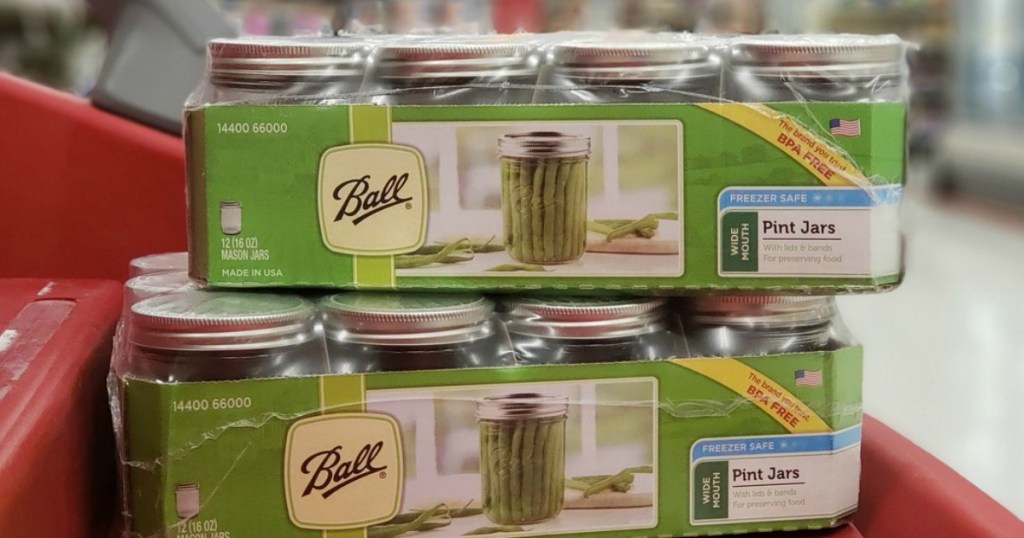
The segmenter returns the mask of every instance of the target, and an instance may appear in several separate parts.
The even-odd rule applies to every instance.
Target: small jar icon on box
[[[188,484],[180,484],[176,486],[175,491],[176,511],[179,518],[186,520],[193,518],[200,513],[200,501],[199,484],[190,483]]]
[[[234,201],[224,201],[219,204],[221,228],[223,234],[228,235],[236,235],[240,233],[242,228],[242,207],[240,202]]]

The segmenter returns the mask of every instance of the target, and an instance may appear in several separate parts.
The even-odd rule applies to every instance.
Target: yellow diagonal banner
[[[713,380],[727,388],[748,399],[792,433],[816,433],[833,431],[828,424],[803,402],[785,388],[755,369],[735,359],[727,358],[709,358],[705,359],[679,359],[672,362]]]
[[[698,105],[706,110],[729,120],[771,143],[817,177],[819,181],[828,186],[867,186],[871,183],[866,179],[862,171],[836,148],[788,115],[761,104],[731,103],[703,103]]]

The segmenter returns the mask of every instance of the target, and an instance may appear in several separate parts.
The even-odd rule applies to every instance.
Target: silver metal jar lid
[[[149,255],[136,258],[130,261],[129,268],[129,277],[132,278],[143,275],[165,272],[188,270],[188,252],[173,252],[171,253],[165,253]]]
[[[492,316],[494,304],[484,297],[471,295],[371,293],[352,292],[327,296],[320,302],[325,333],[331,340],[384,346],[421,345],[438,345],[468,342],[490,333],[484,325]]]
[[[665,300],[660,298],[632,299],[596,298],[568,298],[562,299],[550,298],[512,299],[505,302],[508,329],[511,333],[561,339],[604,339],[630,337],[665,329],[664,310]]]
[[[507,134],[498,139],[498,150],[500,156],[526,158],[544,158],[561,157],[565,158],[582,157],[589,157],[591,149],[591,138],[551,131],[530,132]]]
[[[830,322],[838,314],[834,297],[816,296],[781,296],[751,295],[749,296],[711,296],[692,299],[690,306],[690,318],[698,323],[748,327],[779,328],[821,325]]]
[[[477,419],[482,420],[512,420],[554,418],[563,418],[568,416],[568,398],[564,396],[554,396],[535,393],[516,393],[507,395],[486,397],[477,401]]]
[[[741,68],[768,75],[775,73],[796,77],[802,74],[813,76],[822,72],[867,76],[899,75],[906,47],[899,37],[892,35],[870,36],[865,35],[837,34],[833,35],[750,36],[739,38],[733,42],[731,49],[731,68]]]
[[[190,289],[195,289],[196,285],[189,277],[186,271],[170,271],[166,272],[141,275],[130,279],[125,283],[125,300],[129,306],[146,299],[179,291],[186,291]]]
[[[310,301],[297,296],[259,293],[196,291],[184,291],[147,299],[132,306],[129,327],[129,341],[137,347],[173,351],[232,351],[263,350],[297,345],[315,338],[315,307]]]
[[[253,88],[276,87],[283,83],[306,79],[324,80],[357,78],[361,80],[364,73],[368,46],[366,42],[343,38],[325,37],[285,38],[277,37],[250,37],[246,38],[218,39],[209,42],[208,49],[210,64],[211,78],[214,84],[228,87]]]
[[[636,40],[579,42],[559,45],[552,50],[552,61],[557,72],[567,77],[595,81],[624,80],[650,80],[700,78],[717,75],[718,68],[710,53],[710,46],[699,41],[658,39]]]
[[[469,41],[459,41],[448,39],[433,40],[427,39],[382,46],[379,55],[379,67],[382,78],[415,80],[422,79],[510,78],[536,75],[540,64],[530,53],[530,47],[520,39],[480,38]]]

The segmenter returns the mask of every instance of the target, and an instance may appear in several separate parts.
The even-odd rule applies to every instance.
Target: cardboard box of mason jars
[[[194,95],[187,111],[192,277],[213,285],[235,287],[308,286],[369,289],[580,290],[633,290],[639,293],[728,289],[837,292],[878,290],[899,284],[903,264],[896,214],[904,176],[906,92],[902,42],[891,36],[768,36],[730,40],[697,36],[557,34],[540,36],[214,41],[207,80]]]
[[[862,349],[851,344],[827,299],[711,299],[674,309],[684,313],[682,330],[667,317],[661,300],[510,301],[500,321],[490,316],[491,302],[476,297],[370,297],[354,293],[320,301],[322,325],[314,326],[310,303],[296,297],[274,296],[253,307],[252,294],[211,294],[195,291],[140,302],[129,319],[116,407],[119,411],[131,537],[449,537],[465,535],[639,537],[701,535],[835,526],[858,507]]]

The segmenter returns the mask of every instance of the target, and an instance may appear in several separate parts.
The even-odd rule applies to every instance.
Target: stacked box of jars
[[[417,291],[448,287],[486,292],[497,288],[535,289],[563,273],[554,267],[572,263],[572,279],[551,286],[575,291],[630,288],[651,293],[748,288],[763,293],[875,291],[897,285],[901,277],[900,246],[894,208],[902,183],[902,108],[881,106],[902,104],[906,95],[904,44],[893,36],[767,36],[724,38],[694,35],[583,34],[413,37],[394,36],[223,40],[211,42],[209,75],[187,107],[193,278],[217,286],[388,288]],[[851,210],[886,206],[868,224],[857,217],[822,227],[866,247],[843,247],[832,267],[777,266],[769,270],[728,268],[696,244],[716,240],[704,220],[720,219],[732,207],[695,209],[680,192],[670,210],[618,207],[596,214],[591,206],[598,168],[609,182],[609,146],[574,126],[571,105],[604,106],[611,111],[606,121],[623,123],[624,105],[637,112],[634,122],[671,120],[678,104],[714,113],[683,119],[686,140],[702,140],[701,154],[674,155],[678,176],[666,179],[710,207],[717,204],[705,182],[720,181],[723,188],[851,187],[864,195],[836,194]],[[385,199],[401,186],[384,182],[391,168],[370,169],[367,161],[398,161],[394,155],[365,157],[330,169],[335,149],[416,146],[407,140],[391,143],[396,111],[428,111],[425,121],[405,112],[401,123],[480,125],[521,121],[496,138],[487,155],[498,162],[496,173],[468,170],[473,163],[456,154],[467,143],[443,134],[414,139],[443,153],[453,164],[435,164],[420,193],[413,189],[419,175],[410,169],[402,201],[411,216],[428,203],[427,217],[402,219],[403,235],[371,225],[403,218]],[[441,239],[426,232],[457,209],[435,190],[458,190],[459,203],[478,211],[500,196],[500,232],[489,243],[433,248]],[[679,270],[648,269],[638,257],[634,274],[585,263],[585,252],[652,254],[654,248],[680,250]],[[739,147],[740,157],[730,154],[733,123],[755,132],[764,148],[777,149],[817,175],[813,184],[794,182],[774,158],[759,147]],[[504,248],[511,263],[465,270],[476,248]],[[385,277],[359,281],[359,258],[394,255]],[[655,241],[616,247],[634,237],[672,240],[668,227],[700,229],[699,240],[680,238],[674,246]],[[760,103],[795,103],[834,106],[784,114]],[[331,110],[350,110],[333,130],[310,118]],[[236,168],[280,150],[282,167]],[[744,164],[737,176],[763,175],[762,182],[708,172]],[[267,148],[254,155],[230,150],[235,139]],[[834,208],[808,195],[800,208]],[[721,138],[719,153],[705,151],[705,138]],[[466,120],[473,106],[485,111],[487,120]],[[747,109],[715,109],[713,104],[751,104]],[[584,123],[600,123],[605,116],[590,110]],[[797,131],[777,131],[780,119],[795,125]],[[614,245],[596,245],[592,235],[599,234]],[[239,199],[254,193],[266,194],[243,204]],[[362,179],[345,175],[357,165]],[[459,271],[424,271],[444,265]],[[273,209],[286,202],[288,210],[277,215]],[[493,136],[485,130],[464,136]],[[690,172],[701,173],[691,187]],[[319,234],[308,229],[318,219]],[[380,245],[359,237],[380,238]]]
[[[481,294],[453,288],[426,293],[336,290],[231,290],[202,288],[166,258],[151,258],[127,285],[125,314],[114,361],[114,404],[126,473],[126,508],[131,532],[162,536],[226,536],[255,530],[277,536],[448,536],[507,533],[528,537],[581,532],[620,538],[837,526],[855,509],[859,468],[861,354],[829,295],[773,295],[766,289],[645,290],[645,297],[605,293],[578,296],[565,284],[528,294],[495,288]],[[210,80],[193,97],[194,103],[435,105],[636,104],[805,101],[868,102],[903,100],[903,44],[892,37],[828,36],[727,38],[665,35],[608,39],[600,34],[499,37],[362,37],[220,40],[210,44]],[[587,193],[591,139],[564,132],[531,131],[506,134],[494,146],[500,165],[502,224],[500,246],[520,269],[573,263],[585,255],[588,228]],[[581,447],[599,426],[622,413],[616,428],[633,435],[634,408],[650,409],[647,456]],[[469,405],[476,435],[445,444],[433,439],[450,426],[437,410]],[[219,442],[218,463],[193,464],[223,478],[211,483],[191,479],[184,462]],[[235,237],[245,226],[245,207],[237,202],[220,203],[220,234]],[[442,248],[394,259],[399,268],[466,256],[466,250]],[[653,386],[644,397],[598,397],[605,383],[628,382]],[[312,379],[315,403],[297,409],[283,403]],[[606,234],[641,235],[656,223],[609,223]],[[394,446],[383,436],[366,437],[367,420],[394,424]],[[261,431],[242,446],[220,439],[242,427]],[[352,419],[309,439],[298,434],[338,417]],[[423,471],[422,444],[428,440],[437,469]],[[235,466],[251,458],[274,464],[259,472]],[[446,480],[438,469],[447,465],[472,470]],[[156,438],[129,429],[152,420]],[[468,481],[472,496],[445,496],[446,489],[464,491]],[[432,408],[430,421],[406,406]],[[329,397],[342,386],[358,396]],[[184,434],[189,419],[205,427]],[[270,495],[261,487],[268,480],[278,488]],[[263,411],[246,415],[254,400]],[[403,422],[416,415],[415,429]]]

